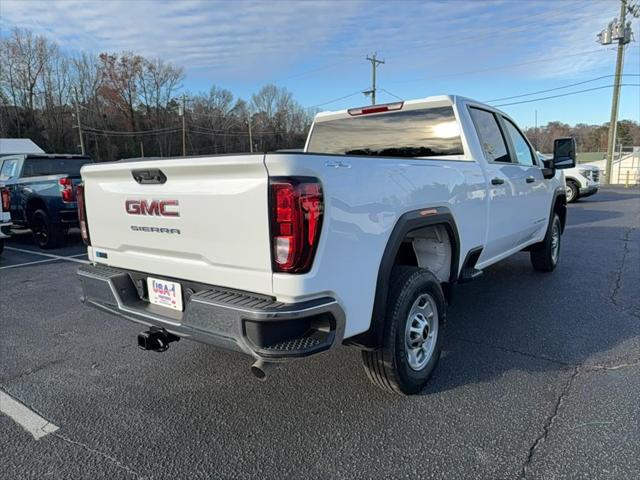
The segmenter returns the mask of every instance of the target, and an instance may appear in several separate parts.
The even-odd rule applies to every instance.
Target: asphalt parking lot
[[[249,375],[250,358],[186,341],[180,341],[163,354],[144,352],[135,347],[138,326],[82,306],[75,270],[85,258],[79,236],[72,236],[70,246],[41,255],[26,232],[9,241],[0,261],[0,394],[10,396],[49,423],[38,440],[6,415],[0,415],[1,478],[12,478],[463,478],[591,478],[636,479],[640,468],[640,191],[629,189],[606,189],[571,206],[558,269],[552,274],[534,273],[525,252],[488,269],[480,280],[460,287],[450,312],[445,351],[432,382],[421,395],[402,398],[375,389],[367,380],[357,351],[347,348],[286,366],[262,384]]]

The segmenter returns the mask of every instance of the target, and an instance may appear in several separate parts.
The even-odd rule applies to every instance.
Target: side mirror
[[[554,140],[554,145],[553,164],[552,168],[557,169],[566,169],[575,167],[576,161],[576,144],[575,139],[570,137],[571,138],[560,138]]]

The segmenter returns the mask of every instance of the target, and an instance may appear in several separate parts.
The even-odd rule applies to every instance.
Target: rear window
[[[13,178],[15,175],[16,168],[18,161],[13,159],[11,160],[5,160],[2,164],[0,171],[0,180],[7,180]]]
[[[314,153],[402,157],[423,157],[457,155],[464,155],[458,124],[452,107],[438,107],[364,116],[319,122],[314,125],[307,150]]]
[[[22,176],[24,177],[65,174],[68,175],[80,175],[80,168],[87,163],[92,163],[91,158],[66,158],[30,157],[25,160]]]

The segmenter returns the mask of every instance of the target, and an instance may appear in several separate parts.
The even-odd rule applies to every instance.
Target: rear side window
[[[508,119],[503,117],[504,122],[508,134],[511,139],[518,162],[520,165],[534,166],[534,160],[533,153],[527,141],[514,124]]]
[[[18,161],[16,160],[5,160],[2,165],[0,172],[0,180],[7,180],[13,178],[16,174],[16,169]]]
[[[486,160],[490,162],[510,162],[510,158],[503,135],[494,114],[488,111],[472,107],[470,107],[470,113],[472,118],[480,140],[484,154]]]
[[[26,177],[63,174],[68,175],[80,175],[80,168],[87,163],[91,163],[91,159],[87,158],[64,158],[30,157],[25,160],[22,176]]]
[[[464,154],[459,127],[451,106],[430,108],[361,116],[318,122],[314,125],[308,145],[307,151],[317,153],[374,156],[405,157],[426,157]]]

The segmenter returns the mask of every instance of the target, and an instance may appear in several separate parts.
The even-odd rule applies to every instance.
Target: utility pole
[[[538,136],[539,138],[538,129],[538,112],[536,108],[535,111],[535,147],[537,152],[539,148],[538,143]]]
[[[248,119],[248,129],[249,137],[250,149],[250,153],[253,153],[253,149],[252,130],[251,119],[251,115],[249,112]]]
[[[631,26],[631,22],[625,23],[627,10],[634,16],[638,16],[638,7],[627,6],[627,0],[621,0],[620,11],[620,17],[609,23],[608,27],[601,31],[598,35],[598,41],[603,45],[608,45],[616,41],[618,45],[617,52],[613,94],[608,139],[605,180],[606,184],[611,184],[612,167],[615,150],[621,80],[623,70],[624,52],[624,46],[630,42],[632,34]]]
[[[76,99],[75,104],[77,124],[76,127],[78,130],[80,143],[81,153],[83,155],[85,155],[85,149],[82,128],[81,123],[80,112],[77,94],[77,89],[76,91]]]
[[[183,93],[182,99],[182,103],[179,107],[179,114],[182,118],[182,156],[186,158],[186,97]]]
[[[372,66],[372,89],[362,92],[366,95],[371,95],[371,104],[374,105],[376,104],[376,69],[379,64],[384,64],[386,61],[377,59],[377,53],[374,53],[370,58],[367,54],[366,60],[370,61]]]

